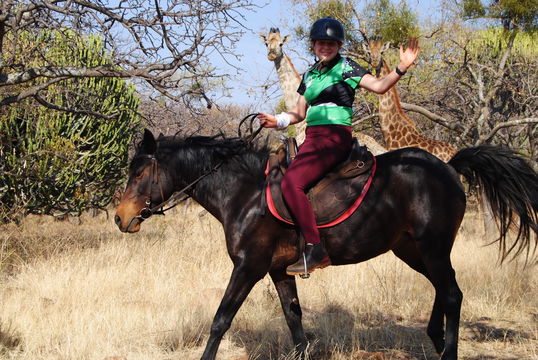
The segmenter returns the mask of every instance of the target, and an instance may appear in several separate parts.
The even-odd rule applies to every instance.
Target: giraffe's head
[[[282,45],[288,41],[291,37],[291,35],[287,35],[282,38],[280,32],[278,28],[270,28],[268,35],[260,35],[260,37],[265,44],[267,48],[268,52],[268,58],[271,62],[278,58],[283,56]]]
[[[373,38],[368,40],[367,42],[362,44],[364,51],[367,56],[368,62],[372,69],[376,70],[376,75],[379,76],[380,74],[380,70],[383,64],[382,55],[390,46],[390,42],[384,43],[381,39],[377,38]]]

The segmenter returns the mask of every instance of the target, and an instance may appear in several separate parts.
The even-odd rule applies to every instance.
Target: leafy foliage
[[[367,7],[365,12],[370,21],[368,25],[370,37],[379,37],[386,41],[390,42],[394,46],[398,46],[410,37],[417,37],[419,33],[416,16],[412,10],[408,7],[406,2],[403,1],[396,5],[390,0],[376,0]]]
[[[307,15],[310,21],[310,24],[312,24],[318,19],[324,17],[331,17],[336,19],[340,21],[344,26],[347,41],[355,35],[349,30],[353,28],[352,18],[353,14],[353,6],[350,2],[346,2],[339,0],[327,0],[325,1],[320,1],[317,8],[311,8],[307,11]]]
[[[486,29],[477,31],[475,37],[469,43],[468,50],[473,57],[480,57],[499,58],[507,48],[510,33],[498,27],[491,27]],[[537,44],[538,38],[538,32],[517,32],[514,39],[511,50],[511,57],[518,59],[524,59],[531,60],[538,57],[538,48]]]
[[[483,17],[485,14],[485,10],[483,5],[480,0],[466,0],[463,4],[463,15],[468,18],[470,18]]]
[[[484,17],[501,20],[505,28],[521,27],[527,30],[537,29],[538,25],[538,0],[490,0],[488,5],[484,5],[481,0],[464,0],[463,5],[463,17],[469,19]]]
[[[361,51],[361,43],[365,41],[364,37],[371,38],[381,38],[385,41],[391,42],[393,46],[397,47],[410,37],[418,37],[420,30],[416,15],[407,5],[405,0],[396,4],[391,0],[374,0],[367,2],[365,6],[359,6],[359,2],[355,0],[300,0],[306,5],[305,20],[309,25],[320,18],[330,16],[342,22],[346,31],[346,41],[345,48],[352,53],[357,53]],[[295,30],[297,38],[308,38],[309,29],[299,25]]]
[[[4,220],[16,218],[22,213],[47,214],[79,213],[90,208],[104,208],[110,201],[124,174],[128,150],[132,137],[140,129],[140,121],[136,113],[139,101],[133,85],[119,78],[68,78],[50,84],[45,92],[24,100],[15,106],[2,107],[0,111],[0,171],[3,175],[0,181],[0,213]],[[35,34],[28,32],[17,39],[21,51],[17,53],[17,62],[36,66],[75,66],[94,67],[110,64],[110,59],[99,36],[79,37],[70,31],[45,31]],[[2,88],[3,96],[20,91],[14,86]],[[40,48],[41,57],[32,57],[33,49]],[[41,78],[34,81],[37,86],[50,80]],[[37,103],[48,103],[48,107],[41,106]]]

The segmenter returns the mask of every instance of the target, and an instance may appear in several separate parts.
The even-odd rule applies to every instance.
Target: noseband
[[[127,227],[127,232],[135,220],[139,220],[141,222],[149,218],[154,214],[160,214],[164,215],[164,210],[161,209],[165,203],[163,190],[161,182],[159,180],[159,169],[157,160],[154,155],[140,155],[139,158],[149,158],[152,162],[150,170],[150,177],[151,181],[149,184],[145,203],[145,207],[141,209],[139,215],[132,218]],[[155,184],[158,184],[160,192],[162,202],[158,205],[152,208],[151,205],[152,201],[151,200],[152,189]],[[161,210],[159,211],[159,207]]]
[[[153,186],[158,183],[161,197],[161,205],[164,201],[164,197],[162,185],[159,180],[159,169],[157,160],[154,155],[146,155],[145,157],[149,158],[152,162],[151,166],[150,173],[151,182],[147,194],[147,198],[145,203],[146,207],[141,209],[139,217],[144,220],[152,216],[156,211],[160,207],[160,203],[157,207],[150,208],[151,202],[152,204],[151,197]]]

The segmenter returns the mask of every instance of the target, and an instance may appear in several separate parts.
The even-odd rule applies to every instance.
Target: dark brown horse
[[[524,253],[532,256],[536,247],[538,197],[538,175],[528,164],[511,150],[490,146],[480,146],[461,150],[446,164],[425,151],[409,147],[377,156],[377,171],[370,188],[360,208],[349,218],[336,226],[319,230],[334,266],[362,262],[391,250],[398,257],[429,280],[435,288],[435,298],[427,332],[442,359],[456,359],[462,293],[457,284],[450,258],[451,249],[465,211],[466,197],[458,173],[462,174],[472,183],[481,184],[500,225],[501,235],[499,242],[502,256]],[[234,265],[230,280],[211,327],[210,334],[202,359],[214,359],[221,339],[230,326],[233,318],[255,284],[269,272],[275,285],[296,349],[303,353],[307,344],[301,321],[301,312],[294,277],[286,275],[285,268],[298,259],[297,229],[277,220],[262,207],[264,171],[269,151],[264,147],[253,149],[241,139],[218,137],[191,137],[183,139],[172,137],[154,138],[150,131],[146,132],[130,165],[129,180],[115,217],[118,226],[122,232],[137,232],[143,220],[151,215],[151,209],[182,189],[221,222],[225,232],[228,252]],[[518,226],[517,240],[511,242],[504,236],[512,225]]]

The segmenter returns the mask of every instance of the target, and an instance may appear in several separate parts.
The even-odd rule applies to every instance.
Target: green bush
[[[56,110],[40,105],[34,97],[0,109],[0,214],[3,220],[10,220],[25,214],[66,214],[79,215],[82,211],[92,208],[105,208],[110,202],[114,193],[124,177],[124,169],[127,163],[128,149],[134,134],[140,131],[140,120],[136,113],[139,102],[134,86],[120,78],[67,78],[51,85],[39,93],[39,98],[64,110]],[[78,37],[73,32],[57,32],[25,33],[18,38],[17,61],[36,66],[64,67],[92,67],[110,64],[110,59],[99,36]],[[20,92],[29,87],[45,83],[51,79],[36,79],[21,89],[21,85],[3,88],[0,95],[7,96]],[[35,56],[35,50],[39,48],[39,56]]]

